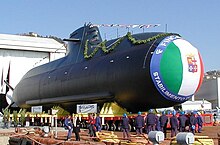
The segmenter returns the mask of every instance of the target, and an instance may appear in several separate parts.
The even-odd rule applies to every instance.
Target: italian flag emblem
[[[187,41],[177,36],[169,36],[162,40],[155,50],[152,56],[150,66],[151,78],[159,92],[166,98],[173,101],[179,102],[183,102],[187,100],[198,90],[201,85],[204,71],[201,57],[197,49],[193,46]]]

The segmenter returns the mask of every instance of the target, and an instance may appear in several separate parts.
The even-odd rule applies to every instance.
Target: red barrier
[[[213,115],[211,114],[201,114],[203,121],[203,125],[206,126],[213,126],[213,122],[214,124],[213,119]]]

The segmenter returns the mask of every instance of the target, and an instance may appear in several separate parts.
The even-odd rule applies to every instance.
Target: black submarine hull
[[[97,103],[101,104],[112,101],[116,102],[121,106],[132,112],[136,112],[142,110],[146,110],[150,108],[155,108],[168,107],[185,101],[191,97],[200,86],[201,76],[203,74],[202,63],[197,66],[202,68],[198,72],[197,76],[200,77],[195,90],[188,95],[179,95],[174,93],[173,99],[167,92],[163,92],[164,90],[158,82],[155,75],[159,71],[151,71],[159,67],[152,63],[152,59],[156,60],[156,51],[160,50],[162,42],[170,41],[169,43],[177,39],[181,39],[180,37],[171,35],[168,39],[166,35],[149,42],[136,45],[130,42],[129,38],[124,38],[114,51],[108,54],[103,54],[101,50],[97,51],[97,56],[86,60],[83,55],[78,55],[79,54],[83,54],[81,47],[75,47],[75,45],[84,46],[86,45],[86,41],[80,43],[75,41],[69,43],[69,52],[67,56],[58,60],[30,70],[22,79],[16,87],[13,94],[14,101],[19,107],[27,108],[31,106],[40,105],[47,106],[49,105],[60,104],[68,110],[74,110],[76,107],[72,105],[79,103]],[[144,34],[133,36],[137,39],[140,38],[145,39],[160,34],[158,33]],[[77,49],[79,53],[72,53],[73,49]],[[110,44],[119,41],[114,39],[114,42],[106,42]],[[95,50],[90,47],[92,53]],[[171,75],[168,70],[167,75]],[[166,82],[162,84],[165,87]],[[172,93],[172,89],[168,91]]]

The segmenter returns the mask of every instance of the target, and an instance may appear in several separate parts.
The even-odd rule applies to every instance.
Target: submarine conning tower
[[[102,38],[101,37],[100,32],[97,26],[93,26],[92,24],[85,24],[84,26],[78,29],[72,33],[71,32],[70,37],[69,39],[65,39],[63,40],[68,41],[68,44],[67,55],[71,55],[73,62],[79,62],[84,60],[84,47],[87,40],[88,42],[90,47],[88,51],[90,51],[87,53],[89,53],[93,52],[94,48],[96,48],[98,44],[99,44],[102,42]],[[96,54],[96,56],[101,56],[98,54]]]

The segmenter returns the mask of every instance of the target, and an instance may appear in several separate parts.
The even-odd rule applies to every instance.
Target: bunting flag
[[[11,60],[9,63],[7,75],[6,80],[10,85],[10,70]],[[7,86],[6,91],[7,92],[8,92],[10,88]]]
[[[11,62],[9,62],[8,65],[3,66],[2,70],[1,79],[1,83],[0,94],[6,94],[6,93],[9,89],[6,85],[4,81],[4,80],[8,82],[9,84],[10,80],[10,68]]]
[[[98,27],[113,27],[128,28],[137,28],[135,27],[142,28],[147,28],[160,26],[160,24],[92,24],[91,27],[97,26]]]
[[[4,75],[3,77],[4,73],[4,69],[2,68],[1,81],[1,85],[0,94],[4,93]]]

